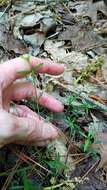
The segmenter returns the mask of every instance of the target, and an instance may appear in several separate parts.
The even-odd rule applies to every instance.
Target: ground
[[[54,190],[52,189],[60,190],[107,190],[107,102],[107,20],[107,8],[103,1],[79,0],[38,0],[6,1],[0,1],[0,63],[15,57],[25,54],[29,54],[40,57],[49,58],[60,64],[64,64],[65,70],[64,74],[58,76],[54,76],[38,74],[35,78],[31,72],[25,80],[29,80],[32,84],[35,79],[36,86],[42,90],[46,91],[64,103],[64,113],[53,113],[35,104],[33,100],[24,100],[14,103],[26,105],[45,118],[46,122],[51,121],[59,130],[59,136],[56,140],[52,142],[46,147],[24,146],[11,144],[0,149],[0,190]]]

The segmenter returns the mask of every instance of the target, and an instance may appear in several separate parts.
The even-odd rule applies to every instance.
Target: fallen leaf
[[[96,149],[98,153],[99,153],[101,158],[100,157],[100,162],[98,166],[98,169],[103,169],[104,173],[104,178],[103,178],[107,184],[107,131],[106,133],[102,132],[103,133],[98,133],[97,135],[97,139],[102,143],[98,145],[96,145]]]
[[[61,137],[55,140],[51,143],[49,145],[52,158],[53,159],[57,156],[55,155],[59,155],[60,156],[60,160],[65,166],[65,163],[67,167],[68,168],[64,169],[64,172],[65,176],[69,178],[70,177],[69,174],[70,176],[70,171],[75,169],[75,166],[71,163],[73,163],[73,159],[72,157],[68,152],[68,150],[66,146],[66,140],[63,138]]]
[[[9,57],[8,53],[6,53],[4,49],[1,47],[0,48],[0,64],[6,62],[4,61],[8,61]]]
[[[98,18],[97,16],[97,12],[99,11],[106,15],[107,16],[106,6],[105,5],[103,1],[95,1],[93,4],[93,0],[89,1],[83,1],[77,0],[79,1],[72,3],[73,2],[69,2],[69,9],[70,9],[72,14],[75,16],[81,16],[86,17],[84,16],[88,17],[87,16],[91,18],[92,22],[94,23],[96,22]],[[75,12],[73,11],[71,10],[75,10]]]
[[[97,118],[93,115],[92,116],[93,120],[93,124],[91,124],[93,128],[94,140],[94,144],[92,146],[93,150],[95,150],[98,154],[99,152],[100,157],[100,161],[98,166],[97,169],[103,169],[106,175],[106,184],[107,182],[107,131],[106,126],[107,128],[107,123],[102,121],[102,122]]]
[[[24,28],[33,27],[44,17],[38,12],[39,13],[33,14],[25,15],[21,21],[20,26]]]
[[[107,57],[105,55],[105,63],[102,67],[102,76],[106,83],[107,81]]]
[[[26,53],[27,50],[25,45],[19,40],[15,39],[14,38],[12,34],[8,32],[8,30],[5,25],[0,24],[0,46],[3,47],[4,50],[10,51],[12,50],[16,53],[22,54]]]
[[[65,44],[64,41],[59,41],[61,42],[50,40],[46,40],[45,45],[44,43],[44,48],[50,55],[53,60],[58,62],[61,63],[65,64],[65,68],[67,64],[68,65],[69,65],[71,69],[75,69],[80,70],[85,67],[88,63],[87,64],[88,57],[83,54],[79,52],[74,51],[70,52],[67,52],[66,50],[66,46],[63,44]]]
[[[98,30],[99,35],[100,34],[107,35],[107,23],[106,22],[102,25],[101,26]]]
[[[29,52],[33,55],[35,56],[38,55],[38,54],[40,51],[41,46],[44,42],[45,38],[44,34],[41,32],[36,32],[36,33],[29,35],[24,35],[23,38],[25,42],[28,46],[29,48]]]
[[[92,29],[92,25],[90,28],[90,24],[88,27],[85,23],[85,18],[83,22],[83,20],[78,23],[78,24],[71,26],[66,27],[66,29],[64,31],[60,32],[58,39],[62,41],[63,39],[63,41],[67,41],[67,40],[71,41],[72,47],[71,45],[71,50],[80,51],[84,51],[86,50],[87,52],[89,48],[90,50],[90,47],[93,47],[95,50],[94,46],[97,46],[98,43],[101,44],[105,42],[105,41],[100,35],[99,36],[97,32]]]
[[[105,101],[102,99],[100,99],[102,98],[96,95],[93,95],[89,94],[88,97],[97,101],[103,104],[105,104]]]

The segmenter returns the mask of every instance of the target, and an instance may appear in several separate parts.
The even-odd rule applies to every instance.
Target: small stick
[[[87,172],[83,175],[81,179],[83,180],[93,169],[97,164],[98,162],[97,160],[94,165],[91,166]]]
[[[8,186],[14,175],[21,162],[20,161],[19,159],[18,159],[15,165],[12,169],[11,173],[7,178],[1,190],[6,190]]]

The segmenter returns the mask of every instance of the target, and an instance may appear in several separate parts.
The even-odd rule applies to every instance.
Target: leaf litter
[[[0,186],[2,190],[6,180],[9,181],[9,176],[11,169],[13,172],[17,159],[18,151],[26,155],[20,157],[22,164],[15,172],[5,188],[12,189],[16,186],[17,188],[22,189],[26,187],[30,189],[56,189],[61,190],[73,189],[77,190],[88,189],[107,189],[106,182],[107,184],[107,129],[106,131],[107,124],[107,63],[106,59],[107,43],[107,30],[106,32],[107,8],[103,1],[56,1],[42,0],[34,1],[36,0],[8,1],[2,0],[0,3],[0,63],[17,56],[21,56],[26,53],[45,58],[50,58],[60,64],[64,64],[65,68],[64,74],[57,76],[43,75],[41,74],[37,76],[39,89],[48,92],[64,103],[65,107],[63,114],[54,114],[40,107],[40,113],[47,121],[51,121],[55,126],[59,128],[61,135],[58,139],[49,144],[48,147],[39,149],[34,147],[10,145],[10,149],[7,147],[0,151],[1,158],[0,163],[0,174],[2,182]],[[29,165],[28,158],[38,162],[42,166],[50,171],[47,177],[41,167],[37,167],[33,163]],[[37,109],[33,102],[26,100],[22,100],[22,103],[27,105],[34,110],[37,111]],[[11,147],[16,151],[17,155],[15,155],[10,151]],[[28,75],[27,80],[31,81],[32,79]],[[7,162],[6,161],[7,156],[9,158]],[[20,178],[24,175],[23,179]]]

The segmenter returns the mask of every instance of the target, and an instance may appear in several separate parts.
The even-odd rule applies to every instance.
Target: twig
[[[95,79],[92,75],[91,78],[97,82],[98,84],[99,85],[105,89],[106,91],[107,89],[107,85],[104,84],[96,78]]]
[[[82,98],[83,98],[88,102],[94,105],[95,107],[96,108],[100,110],[101,111],[107,112],[107,106],[100,103],[94,100],[93,100],[87,96],[81,95],[79,96]]]
[[[66,180],[59,184],[48,187],[42,189],[45,190],[53,190],[61,187],[66,185],[67,186],[71,183],[73,184],[78,183],[78,184],[82,182],[82,179],[80,179],[80,182],[78,182],[74,179],[75,180],[70,179],[72,180]],[[71,185],[70,187],[69,185],[70,189],[72,189]],[[67,189],[67,187],[65,188]],[[76,188],[76,185],[75,186]],[[68,187],[68,189],[69,189],[69,188]],[[74,188],[73,187],[73,189],[74,189]]]
[[[94,165],[91,166],[87,172],[83,175],[81,179],[83,180],[93,169],[97,164],[99,161],[96,161]]]
[[[67,7],[65,3],[63,3],[63,5],[71,16],[73,15],[69,8]]]
[[[6,12],[10,6],[11,5],[11,1],[10,1],[6,8],[4,10],[1,16],[0,15],[0,20]]]
[[[59,188],[66,184],[68,182],[66,181],[63,182],[59,184],[55,185],[52,185],[54,186],[44,188],[43,190],[53,190],[57,188]]]
[[[26,160],[27,162],[27,160],[33,163],[41,168],[46,171],[50,173],[53,173],[51,171],[44,167],[40,164],[38,163],[34,160],[22,152],[18,152],[17,150],[17,152],[11,148],[9,147],[11,151],[15,154],[16,154],[20,159],[21,157],[24,162]]]
[[[107,42],[102,42],[104,43],[99,43],[91,45],[88,47],[81,49],[80,49],[77,51],[84,52],[89,51],[93,49],[98,48],[102,46],[107,46]]]
[[[76,160],[70,164],[75,165],[81,162],[90,156],[88,155],[86,156]]]
[[[11,173],[7,178],[1,190],[6,190],[8,186],[14,175],[21,162],[20,162],[19,158],[18,160],[14,167],[13,168]]]
[[[46,38],[49,39],[50,39],[57,36],[59,33],[60,32],[57,32],[53,34]]]

